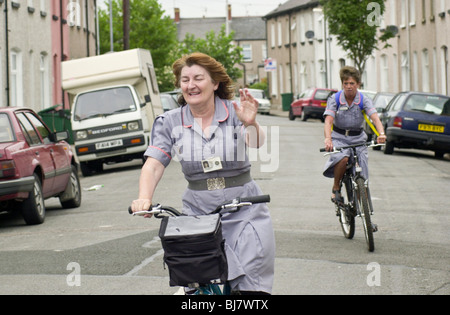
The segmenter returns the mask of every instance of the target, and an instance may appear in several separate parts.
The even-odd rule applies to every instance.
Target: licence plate
[[[118,140],[114,140],[97,143],[95,145],[97,150],[98,150],[115,147],[122,146],[123,144],[122,138]]]
[[[326,107],[327,105],[327,103],[326,102],[322,102],[321,105],[322,107]]]
[[[423,124],[419,124],[418,126],[418,130],[422,131],[435,132],[440,133],[444,133],[445,127],[446,126],[433,125]]]

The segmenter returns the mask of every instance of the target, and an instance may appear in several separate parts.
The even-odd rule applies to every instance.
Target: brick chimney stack
[[[180,17],[180,9],[178,8],[174,8],[175,18],[174,16],[175,23],[179,24],[181,20]]]

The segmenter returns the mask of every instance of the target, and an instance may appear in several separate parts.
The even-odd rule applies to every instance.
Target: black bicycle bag
[[[224,240],[222,236],[222,227],[219,213],[211,215],[163,217],[161,224],[159,234],[164,252],[164,261],[169,270],[170,286],[185,286],[204,285],[212,283],[222,284],[226,282],[228,274],[228,268],[224,246]]]

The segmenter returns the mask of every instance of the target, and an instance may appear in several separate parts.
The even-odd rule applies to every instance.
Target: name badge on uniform
[[[342,111],[346,111],[350,108],[347,106],[342,106],[338,109]]]
[[[212,157],[214,158],[207,159],[202,161],[202,166],[204,173],[221,170],[223,168],[222,163],[220,157]]]

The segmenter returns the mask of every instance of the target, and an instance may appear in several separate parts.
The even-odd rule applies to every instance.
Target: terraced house
[[[56,105],[63,105],[67,108],[71,108],[61,90],[60,67],[61,61],[73,58],[77,58],[95,55],[97,50],[96,29],[96,22],[97,0],[0,0],[0,87],[0,106],[22,106],[29,107],[37,111]]]
[[[393,47],[384,49],[382,44],[368,59],[363,77],[364,89],[394,93],[407,90],[435,92],[448,95],[450,90],[449,68],[450,22],[450,0],[386,0],[386,9],[381,21],[380,32],[389,27],[396,31],[396,36],[387,42]],[[281,109],[283,97],[290,94],[295,98],[301,91],[311,87],[327,87],[340,89],[339,70],[343,65],[353,65],[346,53],[337,44],[335,36],[330,36],[319,1],[303,0],[289,0],[264,17],[267,31],[268,57],[272,59],[276,67],[268,76],[272,105]]]

